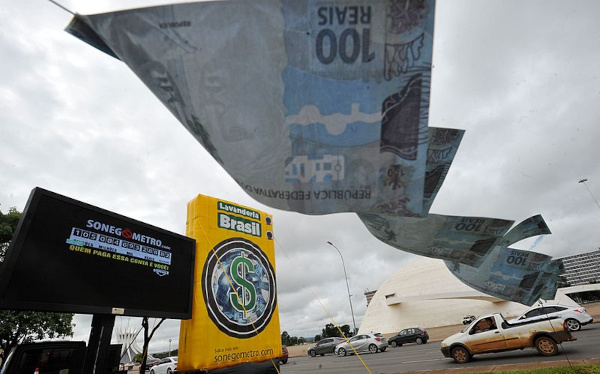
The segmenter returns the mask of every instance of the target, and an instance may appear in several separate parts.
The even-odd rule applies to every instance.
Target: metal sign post
[[[106,359],[108,355],[115,319],[115,315],[101,314],[94,314],[93,316],[90,335],[84,365],[83,373],[100,374],[104,374],[106,371]]]

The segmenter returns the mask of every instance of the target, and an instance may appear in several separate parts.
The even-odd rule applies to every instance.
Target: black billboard
[[[109,314],[187,319],[191,317],[195,247],[195,240],[37,187],[33,190],[0,270],[0,309],[48,311],[94,314]]]

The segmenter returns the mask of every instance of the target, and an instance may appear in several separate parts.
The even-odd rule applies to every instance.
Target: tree
[[[340,337],[342,336],[340,332],[340,330],[341,330],[343,334],[347,337],[353,336],[352,335],[350,331],[350,326],[346,324],[346,325],[341,326],[338,330],[338,327],[332,323],[328,323],[322,331],[322,338],[335,337]]]
[[[36,340],[57,338],[71,336],[73,335],[72,325],[73,314],[65,313],[57,313],[26,311],[12,311],[4,310],[0,312],[0,346],[7,355],[15,345]]]
[[[328,323],[322,330],[322,334],[321,334],[323,338],[334,337],[338,337],[340,336],[339,332],[333,323]]]
[[[281,335],[281,340],[282,344],[288,346],[292,346],[305,343],[305,339],[302,337],[290,336],[288,332],[284,331]]]
[[[146,364],[148,356],[148,349],[149,343],[153,336],[155,332],[166,319],[162,318],[159,323],[154,326],[150,332],[149,325],[149,318],[144,316],[142,320],[142,324],[144,331],[144,341],[142,349],[142,354],[141,363],[139,371],[140,374],[145,374],[146,368]]]
[[[12,238],[17,225],[20,219],[21,213],[17,211],[16,207],[9,208],[8,214],[3,214],[0,210],[0,262],[3,262],[8,247]]]
[[[322,336],[317,334],[316,336],[315,334],[314,341],[315,343],[321,340],[322,338]]]
[[[65,313],[57,313],[26,311],[18,311],[2,310],[0,313],[0,347],[6,355],[15,345],[39,339],[56,338],[73,336],[72,325],[73,314]],[[21,214],[15,207],[9,209],[8,214],[3,214],[0,210],[0,263],[4,261],[5,254],[18,224]]]
[[[142,361],[142,355],[143,357],[142,353],[138,353],[133,357],[132,362],[137,363],[141,363]]]
[[[344,335],[344,336],[348,337],[352,337],[354,334],[349,325],[346,324],[346,325],[341,326],[341,329]]]

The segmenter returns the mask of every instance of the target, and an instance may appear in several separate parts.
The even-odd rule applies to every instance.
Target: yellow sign
[[[178,371],[186,371],[227,367],[243,363],[264,361],[272,359],[274,363],[281,354],[280,329],[276,287],[272,216],[262,211],[206,196],[200,195],[188,203],[187,226],[186,235],[196,239],[196,256],[192,319],[181,321],[178,361]]]

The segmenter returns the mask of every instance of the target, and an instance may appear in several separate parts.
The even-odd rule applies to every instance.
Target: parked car
[[[592,322],[593,318],[586,311],[584,307],[576,307],[554,304],[549,304],[533,308],[517,318],[507,321],[510,323],[538,320],[550,317],[558,317],[565,320],[570,331],[579,331],[581,327]]]
[[[169,357],[161,359],[155,366],[150,369],[150,374],[170,374],[175,371],[176,371],[178,358],[177,356],[172,356],[174,357]]]
[[[334,337],[323,339],[316,344],[308,348],[307,352],[309,356],[314,357],[317,355],[321,355],[322,356],[329,353],[334,353],[334,350],[338,344],[344,341],[344,338]]]
[[[353,337],[347,342],[345,341],[338,344],[335,348],[334,352],[336,355],[343,356],[357,352],[369,352],[371,353],[384,352],[388,346],[388,343],[385,337],[379,333],[371,333],[367,334],[361,334]]]
[[[388,339],[388,344],[394,347],[401,346],[406,343],[426,344],[429,338],[429,336],[426,330],[418,327],[411,328],[407,328],[402,330],[396,335]]]
[[[498,352],[535,347],[542,356],[555,356],[558,352],[558,343],[577,340],[570,332],[565,321],[557,317],[550,317],[540,320],[521,321],[513,324],[507,323],[500,313],[483,316],[459,332],[443,340],[440,347],[442,354],[446,357],[451,357],[459,364],[467,363],[474,354]]]
[[[282,347],[282,355],[279,359],[279,362],[283,364],[286,364],[288,360],[289,355],[287,347],[284,344]]]
[[[462,320],[463,325],[467,325],[474,321],[477,318],[473,315],[467,315],[463,317],[463,322]]]

